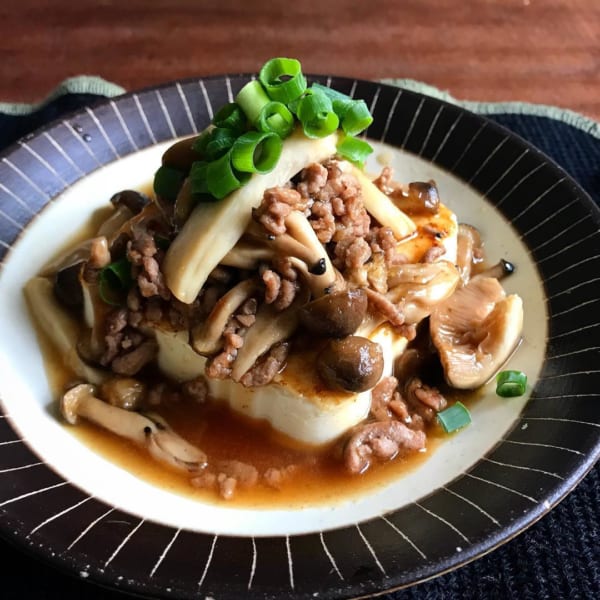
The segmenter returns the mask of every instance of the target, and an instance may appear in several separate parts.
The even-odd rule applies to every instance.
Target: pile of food
[[[352,478],[371,467],[425,450],[430,429],[456,430],[470,422],[463,403],[449,403],[440,386],[470,391],[483,385],[495,375],[520,342],[523,314],[521,298],[505,294],[499,280],[513,270],[506,260],[490,267],[484,262],[482,241],[475,228],[461,223],[441,201],[434,181],[398,184],[388,166],[373,180],[362,169],[371,147],[357,136],[373,121],[365,104],[318,84],[308,87],[297,60],[273,58],[200,135],[178,141],[166,151],[155,177],[153,198],[129,189],[112,196],[113,212],[92,237],[59,256],[25,287],[32,313],[69,370],[71,382],[61,396],[61,411],[68,423],[92,422],[145,448],[158,461],[187,474],[193,486],[212,489],[229,500],[238,488],[262,485],[280,489],[298,471],[295,464],[254,465],[243,456],[215,457],[174,430],[163,416],[169,405],[227,404],[233,412],[269,424],[282,448],[289,444],[309,454],[317,448]],[[522,377],[503,373],[503,386],[512,394],[524,391]]]

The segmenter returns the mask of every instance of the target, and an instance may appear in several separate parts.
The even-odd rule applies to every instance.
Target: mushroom
[[[459,281],[459,274],[455,266],[446,260],[432,263],[420,263],[399,265],[390,270],[388,277],[389,292],[385,295],[393,304],[403,303],[403,311],[406,323],[417,323],[429,315],[435,306],[450,296],[454,291]]]
[[[253,294],[257,287],[257,282],[253,279],[247,279],[239,283],[222,296],[216,304],[208,317],[200,324],[193,329],[191,335],[192,346],[197,353],[204,355],[209,355],[219,351],[222,346],[222,341],[221,337],[229,319],[240,306]]]
[[[113,406],[96,397],[96,388],[89,384],[79,384],[65,393],[61,400],[60,407],[62,415],[69,424],[76,425],[82,417],[122,437],[129,439],[146,448],[155,459],[183,471],[196,473],[206,468],[207,460],[205,453],[189,443],[172,430],[163,419],[155,415],[145,415]]]
[[[138,380],[130,377],[112,377],[100,385],[101,396],[110,404],[129,411],[139,409],[146,391],[146,386]]]
[[[438,192],[434,180],[426,182],[412,182],[408,184],[407,191],[398,190],[393,193],[393,198],[396,206],[409,215],[419,215],[423,214],[428,215],[437,214],[440,204]]]
[[[311,333],[328,337],[341,338],[353,334],[358,328],[365,317],[368,303],[367,295],[362,288],[344,290],[324,295],[303,306],[299,311],[300,321],[305,328]]]
[[[457,258],[456,265],[459,271],[463,284],[467,284],[470,278],[473,265],[483,261],[482,241],[478,230],[470,225],[462,223],[460,223],[458,228],[457,245]]]
[[[340,161],[340,166],[344,172],[353,174],[360,184],[363,202],[366,209],[382,226],[390,227],[394,234],[397,240],[401,240],[413,234],[416,230],[416,225],[398,206],[369,179],[365,173],[347,161]]]
[[[163,166],[167,166],[187,173],[191,169],[193,162],[202,160],[202,156],[192,148],[200,136],[193,136],[178,141],[170,146],[164,153],[161,160]]]
[[[263,354],[276,344],[288,338],[295,330],[298,324],[300,307],[305,304],[308,298],[307,290],[301,288],[290,306],[284,310],[278,311],[272,305],[263,303],[258,310],[254,324],[249,328],[244,338],[244,344],[239,350],[236,358],[233,363],[231,376],[234,381],[239,381],[244,374],[250,369]]]
[[[283,185],[310,163],[322,161],[336,153],[337,134],[317,139],[309,139],[299,133],[286,138],[277,167],[267,174],[254,174],[245,185],[218,202],[202,202],[198,203],[167,251],[162,267],[168,287],[176,298],[185,303],[192,303],[205,283],[211,271],[235,245],[242,236],[251,220],[251,209],[258,207],[266,189]]]
[[[433,342],[439,353],[446,379],[451,386],[461,389],[472,389],[483,384],[505,363],[520,341],[523,318],[522,299],[517,295],[507,296],[497,279],[488,277],[476,276],[465,286],[459,289],[443,303],[435,307],[430,318],[430,329]]]
[[[81,286],[79,280],[80,273],[83,265],[83,260],[60,269],[54,275],[53,289],[55,297],[66,307],[70,309],[80,309],[83,305],[83,295]]]
[[[340,340],[330,339],[319,354],[316,361],[318,373],[330,389],[339,389],[351,392],[361,392],[373,388],[381,378],[384,366],[383,352],[380,344],[359,336],[348,336]]]
[[[288,258],[294,267],[300,272],[310,288],[313,296],[318,297],[339,287],[342,280],[338,272],[333,266],[325,248],[319,240],[308,219],[299,210],[291,210],[284,220],[286,232],[279,235],[269,235],[265,240],[265,244],[274,254]],[[257,226],[250,226],[249,231],[250,235],[257,230]],[[261,231],[262,236],[267,235]]]

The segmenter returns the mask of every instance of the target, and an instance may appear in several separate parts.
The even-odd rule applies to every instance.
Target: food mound
[[[213,489],[228,500],[238,488],[262,484],[278,488],[294,471],[294,465],[266,467],[245,462],[244,455],[217,460],[177,432],[157,413],[167,404],[227,403],[232,411],[270,424],[281,443],[324,448],[352,478],[375,465],[425,450],[431,428],[457,429],[468,423],[468,411],[461,403],[451,404],[442,389],[474,389],[489,381],[520,342],[523,314],[521,298],[506,294],[498,281],[513,269],[505,260],[486,268],[480,234],[471,226],[459,224],[453,212],[441,202],[435,182],[396,183],[388,166],[373,180],[362,169],[371,147],[356,136],[373,121],[364,103],[314,83],[309,89],[296,60],[274,59],[215,118],[201,135],[178,141],[166,151],[155,177],[153,198],[129,189],[112,196],[112,212],[91,238],[60,255],[25,287],[33,314],[70,371],[72,381],[60,399],[62,415],[71,425],[86,420],[144,447],[153,458],[188,475],[194,486]]]

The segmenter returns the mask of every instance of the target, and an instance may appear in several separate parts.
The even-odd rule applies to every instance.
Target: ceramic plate
[[[3,154],[0,164],[0,291],[4,303],[0,328],[0,528],[3,535],[60,567],[92,581],[144,595],[179,598],[333,598],[362,596],[413,584],[474,559],[519,533],[558,503],[588,471],[600,453],[600,372],[595,361],[600,317],[600,241],[598,209],[582,190],[540,152],[493,123],[457,107],[398,88],[339,78],[314,78],[368,102],[375,119],[367,134],[377,148],[370,170],[378,170],[383,162],[392,164],[400,181],[436,179],[442,198],[463,220],[481,229],[490,258],[508,258],[518,264],[517,274],[506,281],[507,290],[525,298],[525,340],[510,364],[527,372],[531,383],[526,397],[507,400],[496,397],[490,385],[472,407],[474,424],[445,442],[421,465],[396,482],[361,495],[314,506],[264,510],[203,503],[154,487],[87,448],[54,418],[41,354],[22,298],[22,285],[115,190],[147,184],[170,140],[198,132],[208,124],[215,108],[232,99],[250,77],[233,76],[181,81],[97,104],[22,140]]]

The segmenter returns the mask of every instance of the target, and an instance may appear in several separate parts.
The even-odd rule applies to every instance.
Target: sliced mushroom
[[[459,289],[447,300],[435,308],[431,314],[430,325],[432,340],[439,353],[446,379],[451,386],[461,389],[472,389],[483,384],[505,363],[520,341],[523,319],[522,299],[516,295],[507,296],[499,282],[494,278],[476,276],[467,285]]]
[[[192,330],[191,339],[194,350],[200,354],[205,355],[213,354],[221,349],[222,343],[221,336],[229,319],[238,308],[254,293],[257,288],[257,282],[253,279],[248,279],[239,283],[221,297],[207,318],[199,325]]]
[[[65,392],[61,400],[61,412],[69,424],[76,425],[82,417],[120,436],[133,441],[146,448],[155,459],[183,471],[196,473],[206,468],[207,460],[205,453],[182,438],[172,430],[162,418],[154,415],[144,415],[113,406],[96,397],[96,388],[89,384],[81,384]]]
[[[428,215],[437,214],[440,204],[438,192],[434,181],[426,182],[412,182],[408,184],[407,191],[398,190],[394,192],[392,196],[397,207],[409,215],[419,215],[424,214]]]

